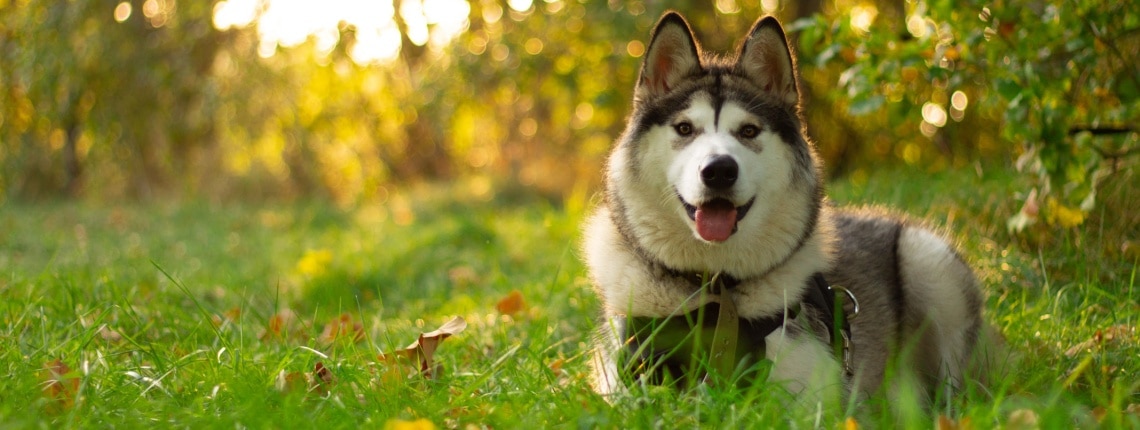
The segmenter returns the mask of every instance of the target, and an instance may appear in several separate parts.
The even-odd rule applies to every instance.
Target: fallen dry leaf
[[[1016,430],[1024,430],[1039,429],[1039,421],[1038,416],[1033,410],[1027,409],[1018,409],[1010,413],[1006,428]]]
[[[462,317],[457,316],[445,323],[436,330],[426,333],[422,333],[417,340],[405,348],[394,351],[390,354],[381,353],[378,357],[380,361],[395,364],[400,357],[416,361],[422,374],[430,378],[438,377],[440,369],[434,361],[434,353],[441,342],[452,335],[462,332],[468,324]]]
[[[352,316],[346,313],[326,324],[319,338],[320,342],[326,344],[330,344],[340,339],[351,339],[352,342],[361,342],[365,337],[362,323],[352,320]]]
[[[104,324],[100,327],[99,332],[100,338],[105,341],[115,343],[123,339],[120,333]]]
[[[314,374],[316,378],[320,383],[329,384],[333,383],[335,379],[331,372],[328,368],[324,366],[322,362],[316,362],[314,369]]]
[[[1094,407],[1091,412],[1092,416],[1097,423],[1101,423],[1105,417],[1108,413],[1108,409],[1102,406]]]
[[[285,372],[283,369],[278,375],[275,382],[275,388],[279,391],[285,393],[307,391],[310,382],[302,372]]]
[[[260,341],[277,340],[285,339],[284,338],[296,320],[295,314],[290,309],[284,309],[271,316],[267,322],[265,330],[259,337]]]
[[[278,375],[275,382],[275,388],[279,391],[284,393],[301,392],[314,392],[322,396],[327,394],[329,390],[336,382],[336,378],[328,368],[321,362],[316,362],[313,372],[309,373],[295,372],[285,372],[283,369]]]
[[[859,426],[858,422],[852,417],[848,417],[844,420],[843,427],[844,430],[858,430]]]
[[[79,378],[73,373],[72,369],[59,359],[45,363],[41,376],[43,383],[42,391],[47,398],[52,401],[49,408],[57,412],[70,408],[74,404],[74,400],[79,387]]]
[[[222,315],[211,315],[211,319],[215,327],[221,327],[227,324],[233,324],[239,321],[242,311],[238,306],[225,311]]]
[[[1065,351],[1065,355],[1071,358],[1080,353],[1087,350],[1091,350],[1098,347],[1102,347],[1120,341],[1126,341],[1133,338],[1135,334],[1135,328],[1127,325],[1118,325],[1101,330],[1097,330],[1093,337],[1071,347]]]
[[[969,418],[964,418],[960,420],[955,420],[943,415],[939,415],[935,427],[938,430],[970,430],[973,428]]]
[[[554,375],[559,376],[563,375],[563,371],[562,368],[565,363],[564,359],[558,358],[560,359],[556,359],[549,364],[548,367]]]
[[[242,309],[239,307],[234,307],[224,312],[226,313],[222,314],[225,318],[232,322],[237,322],[242,314]]]
[[[502,299],[496,304],[496,308],[501,314],[510,315],[514,315],[522,311],[525,306],[525,301],[520,291],[516,289],[511,291],[507,296]]]
[[[315,388],[322,395],[327,394],[328,391],[335,382],[335,378],[331,371],[320,362],[317,362],[314,367],[313,376],[314,374]]]

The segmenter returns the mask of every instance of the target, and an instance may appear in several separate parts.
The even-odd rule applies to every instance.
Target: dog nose
[[[733,186],[737,179],[738,175],[738,164],[731,156],[725,155],[716,155],[707,159],[700,169],[701,178],[703,183],[711,189],[722,190]]]

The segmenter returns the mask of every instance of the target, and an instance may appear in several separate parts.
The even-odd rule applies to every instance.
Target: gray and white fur
[[[821,272],[830,284],[848,288],[860,302],[860,313],[851,323],[853,375],[845,375],[827,337],[812,325],[809,308],[766,337],[765,359],[773,361],[769,381],[782,384],[793,393],[821,392],[837,386],[845,392],[872,393],[880,389],[888,365],[904,347],[915,351],[903,360],[930,390],[961,384],[982,328],[982,296],[973,272],[945,239],[917,224],[877,208],[837,209],[826,203],[819,162],[802,122],[796,65],[781,25],[772,16],[759,19],[730,59],[703,52],[683,17],[667,12],[655,26],[642,66],[627,127],[607,160],[605,199],[585,224],[584,254],[591,279],[604,306],[605,321],[595,347],[594,376],[595,389],[604,395],[624,391],[617,351],[626,345],[623,320],[627,317],[663,317],[701,306],[692,283],[674,275],[680,272],[729,275],[741,281],[730,292],[742,319],[782,315],[804,297],[810,276]],[[849,316],[854,309],[849,301],[844,308]]]

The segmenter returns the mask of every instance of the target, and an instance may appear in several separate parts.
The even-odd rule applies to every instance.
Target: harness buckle
[[[858,315],[860,311],[860,306],[858,301],[856,297],[853,292],[846,288],[838,285],[829,285],[827,289],[834,291],[838,290],[843,293],[849,298],[853,305],[853,313],[845,318],[849,321],[854,320]]]

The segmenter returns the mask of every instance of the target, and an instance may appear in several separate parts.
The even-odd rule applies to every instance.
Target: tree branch
[[[1108,126],[1104,127],[1084,126],[1074,126],[1069,129],[1068,134],[1071,135],[1075,135],[1084,132],[1088,132],[1092,135],[1097,136],[1124,134],[1137,131],[1134,127],[1126,126]]]

